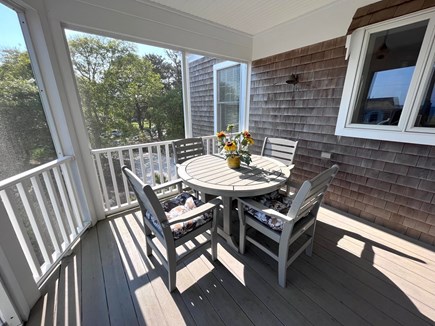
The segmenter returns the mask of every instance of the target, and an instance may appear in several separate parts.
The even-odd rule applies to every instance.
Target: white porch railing
[[[46,276],[72,245],[75,239],[85,230],[89,223],[82,220],[79,206],[71,177],[70,165],[74,157],[68,156],[45,164],[0,182],[0,196],[36,282],[38,286]]]
[[[92,150],[96,167],[105,209],[106,215],[111,214],[137,206],[137,201],[129,190],[126,178],[121,171],[121,166],[125,165],[130,166],[133,172],[141,178],[144,182],[153,186],[160,183],[177,179],[177,173],[172,151],[172,141],[162,141],[153,143],[141,144],[99,149]],[[218,153],[217,144],[215,135],[203,137],[205,153]],[[160,197],[169,195],[176,192],[176,187],[173,188],[159,194]]]

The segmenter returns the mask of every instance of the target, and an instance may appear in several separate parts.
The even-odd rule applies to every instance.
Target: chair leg
[[[308,241],[310,241],[310,243],[305,250],[305,254],[308,256],[312,256],[313,244],[313,238],[312,238]]]
[[[307,248],[306,247],[305,254],[308,256],[312,256],[313,247],[313,243],[315,231],[316,222],[314,222],[314,223],[305,233],[311,237],[310,242],[310,243]]]
[[[152,251],[151,247],[148,242],[148,241],[152,241],[150,237],[151,235],[151,229],[144,223],[145,236],[146,240],[146,254],[148,257],[152,255]]]
[[[177,264],[176,260],[175,247],[174,250],[169,250],[169,247],[168,249],[168,288],[170,292],[173,292],[176,288],[176,268]]]
[[[286,287],[286,278],[287,272],[286,261],[281,261],[281,257],[279,260],[278,267],[278,282],[281,287],[284,288]]]
[[[182,193],[183,189],[182,190],[182,185],[180,182],[177,186],[177,189],[178,193]]]
[[[284,288],[286,287],[287,265],[289,248],[288,241],[281,241],[279,245],[278,266],[278,282],[281,287]]]
[[[215,208],[213,211],[213,219],[211,231],[211,242],[212,260],[215,261],[216,261],[217,257],[217,216],[218,210]]]
[[[239,231],[240,229],[239,238],[239,251],[242,255],[243,254],[245,253],[246,239],[246,218],[244,212],[244,205],[239,200],[238,205],[238,212],[240,224]]]

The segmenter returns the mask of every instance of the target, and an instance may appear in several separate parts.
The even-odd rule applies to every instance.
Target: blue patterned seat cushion
[[[292,204],[292,199],[287,196],[280,194],[279,191],[274,191],[274,192],[260,196],[252,197],[252,199],[271,209],[272,209],[286,216]],[[259,221],[272,229],[276,231],[282,231],[283,227],[283,221],[279,219],[272,217],[245,205],[244,208],[245,211],[254,217]]]
[[[189,211],[204,204],[203,202],[191,194],[183,192],[176,197],[162,203],[163,211],[164,209],[168,222],[172,219],[176,218]],[[213,216],[211,210],[190,220],[171,225],[171,230],[175,239],[178,239],[202,225],[211,220]],[[157,219],[151,213],[147,211],[144,216],[149,219],[162,235],[162,229]]]

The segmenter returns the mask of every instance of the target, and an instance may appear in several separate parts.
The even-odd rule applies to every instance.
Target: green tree
[[[136,53],[136,48],[131,43],[91,35],[87,36],[77,36],[69,41],[71,55],[84,113],[91,142],[93,148],[99,148],[105,145],[120,145],[121,139],[112,139],[111,130],[119,130],[123,137],[123,141],[127,143],[134,136],[140,135],[141,140],[146,141],[180,138],[184,136],[184,126],[182,96],[181,61],[178,53],[174,51],[167,51],[167,57],[153,54],[148,54],[142,57]]]
[[[82,107],[87,125],[91,143],[93,148],[101,148],[103,144],[101,135],[108,135],[117,123],[112,120],[117,118],[112,111],[112,107],[108,106],[109,100],[107,92],[107,88],[104,84],[104,77],[107,72],[115,62],[126,55],[135,51],[135,47],[131,43],[97,36],[76,36],[68,40],[73,65],[80,94]]]
[[[184,116],[182,94],[182,90],[175,88],[166,91],[159,97],[156,100],[153,107],[157,109],[159,113],[155,115],[160,119],[157,122],[160,129],[165,130],[165,139],[175,139],[184,138]]]
[[[2,133],[1,138],[2,147],[7,146],[7,148],[2,148],[3,153],[14,151],[6,156],[14,157],[14,161],[13,168],[16,173],[22,172],[32,167],[36,164],[44,163],[55,158],[56,156],[39,95],[39,90],[34,79],[29,57],[27,52],[14,49],[4,49],[0,51],[0,116]],[[7,165],[11,168],[10,164]]]
[[[112,102],[106,104],[113,108],[114,112],[118,113],[118,117],[124,119],[129,122],[135,120],[141,133],[145,132],[145,122],[148,121],[148,126],[150,129],[153,117],[150,111],[152,103],[156,97],[160,96],[163,85],[159,75],[153,71],[153,67],[150,61],[144,57],[142,58],[132,52],[115,61],[104,77],[104,84],[107,90],[111,95],[107,98]]]
[[[151,54],[145,56],[154,64],[154,71],[160,74],[164,87],[160,96],[156,97],[151,111],[157,131],[159,135],[159,139],[175,139],[184,137],[184,114],[183,109],[182,86],[181,61],[179,52],[168,50],[166,52],[167,58],[159,55]],[[163,130],[166,134],[163,136]]]

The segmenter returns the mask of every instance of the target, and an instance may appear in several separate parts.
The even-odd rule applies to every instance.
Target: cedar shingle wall
[[[222,61],[215,58],[204,57],[189,63],[190,86],[192,119],[193,137],[197,137],[211,135],[214,133],[214,114],[213,91],[213,65]]]
[[[362,27],[404,15],[435,6],[435,0],[384,0],[362,7],[357,10],[349,27],[347,34],[351,34],[353,30]]]
[[[339,164],[340,171],[325,198],[327,204],[431,244],[435,244],[435,147],[400,143],[335,136],[334,132],[343,88],[347,64],[345,58],[345,36],[321,43],[262,59],[253,62],[252,71],[250,119],[250,130],[257,141],[254,148],[255,153],[260,153],[261,141],[265,136],[281,137],[300,140],[295,158],[295,168],[292,172],[292,179],[300,183],[335,163]],[[273,85],[283,83],[292,72],[299,75],[299,84],[295,86],[289,85]],[[319,158],[322,151],[333,153],[331,161],[325,161]]]

